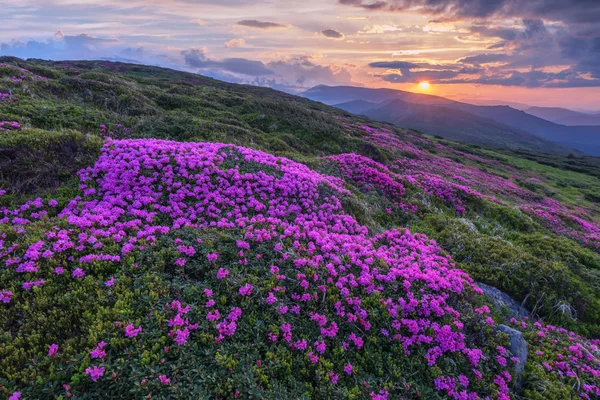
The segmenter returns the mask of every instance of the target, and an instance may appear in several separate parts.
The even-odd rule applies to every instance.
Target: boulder
[[[476,285],[483,290],[484,294],[488,297],[495,306],[499,308],[503,307],[507,307],[508,310],[511,317],[518,319],[522,319],[529,316],[529,311],[523,307],[516,301],[507,294],[498,289],[494,287],[480,282],[476,282]]]
[[[517,357],[519,360],[515,366],[516,379],[515,380],[517,387],[520,387],[522,383],[522,376],[528,357],[528,353],[527,344],[521,332],[505,325],[499,325],[498,330],[509,335],[510,345],[509,350],[513,357]]]

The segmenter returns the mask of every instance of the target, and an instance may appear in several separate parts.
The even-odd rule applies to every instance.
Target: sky
[[[462,101],[513,103],[600,111],[600,0],[272,0],[258,1],[236,0],[25,0],[0,1],[4,21],[0,26],[0,54],[28,58],[56,59],[106,59],[163,66],[198,73],[227,81],[260,85],[297,93],[319,84],[393,88],[438,95]]]

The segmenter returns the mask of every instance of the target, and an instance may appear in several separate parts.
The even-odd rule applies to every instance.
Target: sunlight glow
[[[426,81],[424,81],[419,83],[419,87],[424,90],[426,90],[430,88],[430,83]]]

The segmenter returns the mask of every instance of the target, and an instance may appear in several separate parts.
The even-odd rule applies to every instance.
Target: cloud
[[[361,86],[358,83],[353,81],[349,67],[344,66],[324,65],[317,64],[314,58],[307,55],[290,57],[267,63],[267,66],[273,71],[281,85],[282,90],[294,92],[302,91],[320,84],[333,85],[350,85]]]
[[[490,23],[487,26],[481,23],[471,26],[471,33],[484,36],[488,35],[502,40],[489,47],[487,52],[476,52],[460,58],[453,63],[447,63],[440,65],[403,61],[381,61],[368,64],[370,68],[384,68],[392,70],[375,76],[387,82],[398,83],[416,82],[427,80],[439,84],[475,84],[509,86],[557,88],[570,87],[600,87],[600,36],[582,36],[572,32],[567,26],[559,24],[547,24],[539,18],[522,20],[521,24],[508,28]]]
[[[592,0],[529,0],[525,1],[505,0],[337,0],[340,4],[372,10],[378,10],[396,12],[404,12],[409,11],[444,17],[446,21],[450,19],[488,19],[493,17],[504,18],[539,18],[570,23],[578,23],[593,24],[600,20],[600,2]]]
[[[385,81],[393,83],[416,83],[424,81],[435,82],[441,82],[441,81],[457,77],[461,72],[450,70],[440,70],[436,71],[428,70],[414,72],[410,70],[407,70],[400,73],[394,73],[379,75],[374,75]]]
[[[206,25],[206,22],[204,20],[197,18],[190,20],[190,23],[195,24],[202,26]]]
[[[385,61],[383,62],[373,62],[369,64],[369,67],[376,68],[401,69],[405,69],[418,68],[420,67],[416,64],[411,62],[401,61]]]
[[[494,53],[490,54],[485,52],[484,54],[480,54],[473,56],[469,56],[458,59],[457,63],[473,65],[487,64],[492,63],[496,63],[500,62],[502,63],[506,63],[510,60],[511,56],[501,53]]]
[[[196,68],[204,68],[210,65],[211,61],[206,57],[206,48],[190,48],[192,49],[182,51],[181,54],[183,56],[185,65],[189,67]]]
[[[206,54],[206,49],[191,48],[187,50],[182,51],[181,54],[183,57],[185,66],[202,70],[207,69],[215,70],[216,69],[229,72],[236,74],[241,74],[251,76],[262,76],[271,75],[273,72],[267,68],[263,62],[241,58],[226,58],[222,60],[210,59]]]
[[[268,22],[255,20],[244,20],[237,22],[237,25],[253,28],[262,29],[276,29],[287,28],[290,26],[289,25],[272,22]]]
[[[335,30],[331,29],[326,29],[321,31],[321,35],[328,38],[333,39],[339,40],[344,39],[344,34]]]
[[[46,41],[29,41],[27,42],[15,41],[0,44],[0,55],[8,55],[23,58],[30,58],[32,57],[46,59],[89,59],[94,57],[110,47],[120,44],[120,40],[113,38],[100,38],[94,37],[88,34],[70,35],[66,35],[61,31],[57,31],[53,38]]]
[[[224,44],[226,48],[241,48],[246,47],[246,43],[244,39],[242,38],[236,38],[228,41]]]

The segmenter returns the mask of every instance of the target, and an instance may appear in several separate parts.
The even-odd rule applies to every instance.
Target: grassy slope
[[[319,170],[321,162],[316,157],[332,154],[355,152],[386,164],[406,154],[395,154],[389,149],[375,146],[366,139],[361,129],[348,129],[348,123],[360,123],[367,120],[360,117],[345,115],[337,109],[305,99],[265,88],[229,84],[193,74],[151,67],[107,62],[47,62],[18,60],[17,65],[50,78],[46,81],[32,81],[24,85],[8,83],[1,91],[12,90],[19,100],[0,107],[0,120],[18,120],[24,127],[24,137],[36,137],[36,142],[44,146],[44,153],[54,154],[52,142],[57,140],[56,131],[68,136],[70,130],[92,136],[97,135],[99,125],[120,123],[132,129],[134,137],[148,137],[190,141],[212,141],[237,144],[292,158]],[[595,176],[565,170],[470,145],[421,138],[418,143],[427,153],[442,156],[516,181],[540,195],[588,207],[595,213],[600,180]],[[484,254],[492,249],[508,254],[506,246],[517,246],[519,251],[510,262],[520,262],[533,271],[547,261],[532,252],[527,243],[521,244],[521,228],[503,224],[503,211],[494,210],[486,215],[477,211],[471,212],[470,218],[484,227],[500,225],[492,230],[480,229],[476,240],[470,236],[472,243],[488,242],[470,250],[481,255],[466,254],[465,258],[471,261],[462,266],[477,279],[496,285],[521,299],[528,295],[531,308],[536,304],[527,291],[529,275],[500,279],[501,270],[490,271]],[[91,164],[100,143],[84,136],[86,144],[80,146],[93,154],[86,158],[78,150],[75,162],[61,161],[66,170],[56,168],[57,163],[35,162],[40,157],[13,145],[19,141],[5,135],[3,151],[16,167],[4,171],[14,171],[26,161],[28,168],[18,174],[11,172],[0,175],[4,182],[3,187],[17,196],[5,196],[4,202],[20,199],[19,193],[43,193],[45,185],[50,190],[86,163]],[[457,250],[456,243],[444,242],[450,225],[458,223],[452,212],[440,214],[437,210],[419,221],[390,221],[384,215],[382,221],[371,220],[372,227],[412,226],[439,240],[452,252]],[[492,165],[481,165],[465,158],[462,154],[471,154],[495,161]],[[386,126],[404,137],[413,133],[373,122],[371,126]],[[542,182],[533,186],[523,181],[529,176],[539,176]],[[548,234],[541,226],[525,228],[526,234],[537,231]],[[525,177],[516,177],[513,168],[523,171]],[[376,203],[383,200],[369,197],[366,202]],[[589,267],[600,263],[594,255],[594,261]],[[584,297],[594,296],[595,288]],[[44,129],[52,132],[35,131],[30,129]],[[555,163],[562,158],[551,156]],[[443,143],[442,152],[435,148]],[[340,121],[340,114],[349,121]],[[13,154],[6,147],[18,150]],[[440,225],[439,218],[447,222]]]
[[[11,194],[2,198],[4,204],[15,203],[35,195],[71,196],[76,190],[72,174],[81,167],[92,163],[99,149],[98,125],[120,123],[132,129],[134,137],[148,137],[187,141],[213,141],[237,144],[292,158],[320,171],[335,174],[319,156],[355,152],[390,166],[409,154],[372,144],[358,126],[367,120],[318,103],[265,88],[229,84],[196,75],[151,67],[104,62],[52,62],[0,59],[49,78],[45,81],[33,80],[18,84],[2,80],[0,92],[10,91],[20,100],[0,105],[0,120],[19,121],[23,127],[22,133],[0,133],[0,186]],[[348,182],[354,195],[344,206],[374,231],[403,226],[425,233],[451,253],[460,266],[476,279],[501,288],[548,320],[587,334],[600,336],[600,258],[597,252],[583,247],[568,238],[556,235],[516,208],[520,201],[509,196],[502,199],[509,205],[502,206],[479,200],[470,201],[465,217],[458,217],[453,210],[415,191],[407,194],[422,210],[418,216],[389,215],[384,211],[391,201],[378,191],[367,193]],[[428,155],[447,159],[510,179],[535,193],[587,208],[592,215],[597,214],[599,181],[595,158],[576,159],[588,174],[557,168],[569,165],[574,159],[552,155],[553,166],[537,163],[545,157],[531,152],[526,158],[472,146],[427,138],[418,134],[382,124],[368,122],[373,127],[386,126],[401,138],[418,146]],[[577,321],[563,313],[556,313],[555,305],[567,303],[577,311]],[[56,162],[39,162],[45,155],[61,153],[61,157],[51,157]],[[64,151],[64,144],[74,140],[73,151]],[[526,180],[531,177],[539,178],[540,184],[532,185]],[[486,162],[469,159],[465,155],[481,156]]]

